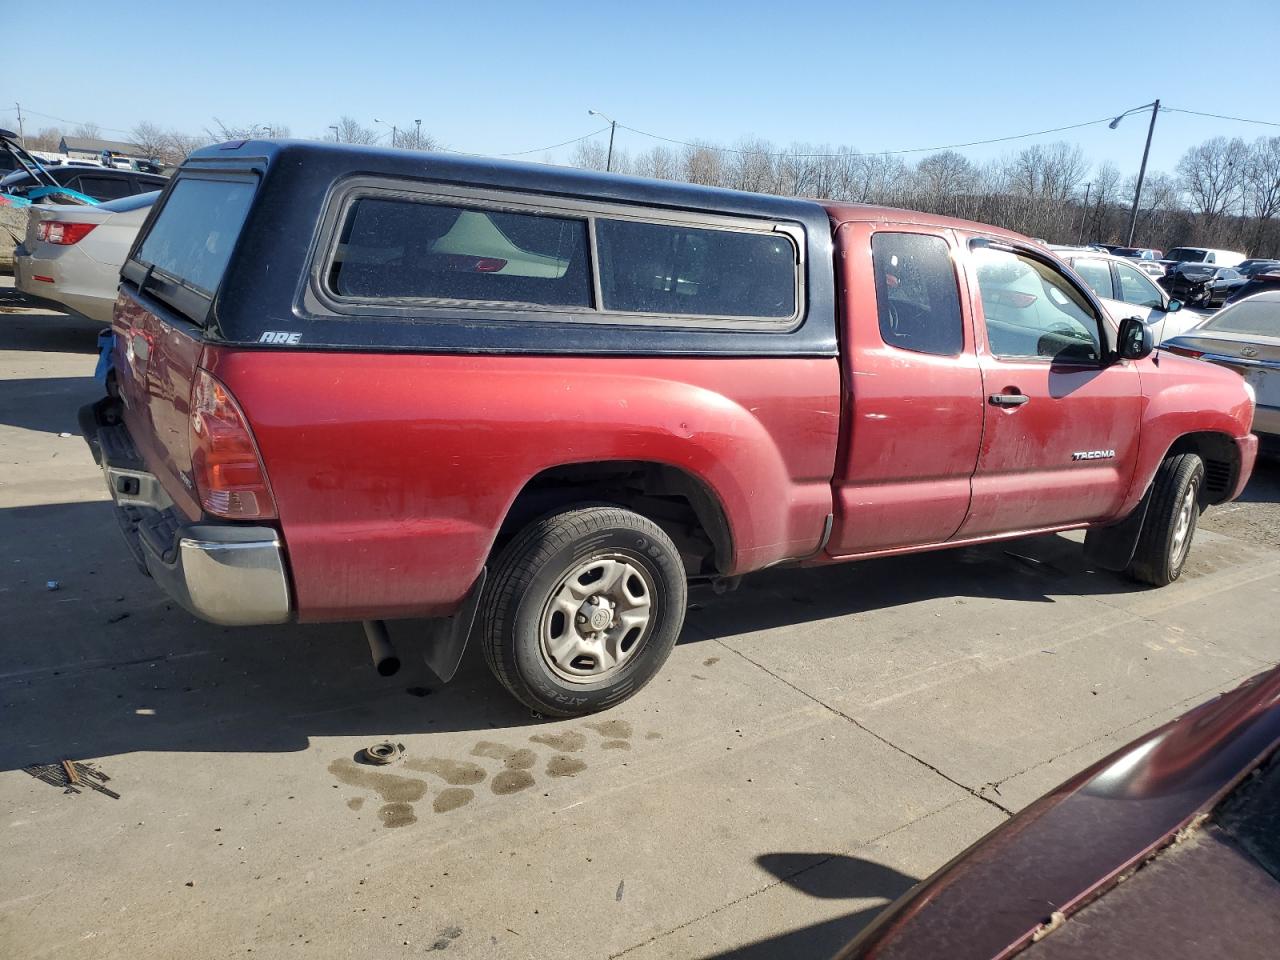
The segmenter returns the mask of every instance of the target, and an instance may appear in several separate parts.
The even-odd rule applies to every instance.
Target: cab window
[[[946,356],[957,356],[963,350],[963,325],[956,278],[948,244],[941,237],[903,233],[877,232],[872,239],[873,262],[881,338],[890,346],[915,352]]]
[[[1047,263],[1023,254],[978,245],[974,250],[974,262],[990,350],[997,357],[1014,359],[1033,358],[1081,363],[1098,362],[1101,357],[1099,319],[1086,296],[1063,274]]]
[[[1157,288],[1141,271],[1124,264],[1115,264],[1116,272],[1119,279],[1120,293],[1119,299],[1127,303],[1148,308],[1162,309],[1164,305],[1163,298]]]

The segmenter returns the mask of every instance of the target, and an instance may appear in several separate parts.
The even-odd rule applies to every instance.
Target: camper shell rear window
[[[123,276],[197,323],[203,323],[226,270],[257,190],[257,176],[184,174],[176,179],[122,271]]]

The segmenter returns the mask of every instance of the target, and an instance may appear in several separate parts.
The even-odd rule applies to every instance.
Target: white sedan
[[[119,283],[119,271],[140,228],[159,195],[159,190],[111,201],[95,206],[40,204],[30,207],[26,237],[14,254],[15,285],[20,291],[37,300],[51,301],[54,306],[102,323],[110,323]]]
[[[1181,334],[1201,321],[1202,315],[1184,310],[1181,302],[1173,298],[1137,267],[1134,260],[1080,248],[1052,247],[1055,253],[1069,264],[1103,302],[1104,306],[1116,323],[1129,316],[1139,316],[1151,327],[1155,343]]]

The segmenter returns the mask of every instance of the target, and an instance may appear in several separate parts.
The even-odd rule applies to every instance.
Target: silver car
[[[1067,262],[1086,283],[1102,300],[1104,306],[1115,322],[1131,316],[1141,317],[1151,327],[1155,344],[1193,327],[1201,318],[1198,314],[1182,313],[1183,304],[1170,296],[1139,268],[1136,260],[1080,248],[1052,247],[1055,253]]]
[[[1280,289],[1259,293],[1226,307],[1182,335],[1164,342],[1162,348],[1178,354],[1226,366],[1240,373],[1256,394],[1256,407],[1253,432],[1258,435],[1264,448],[1272,452],[1280,452]]]
[[[91,320],[110,323],[119,283],[119,271],[137,234],[160,192],[156,191],[111,201],[95,206],[41,204],[30,207],[26,237],[14,253],[15,285],[20,291],[39,301],[50,301],[56,308],[76,313]]]

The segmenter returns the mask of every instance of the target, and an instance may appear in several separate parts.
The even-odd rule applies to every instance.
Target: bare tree
[[[1089,240],[1108,242],[1120,239],[1121,220],[1117,215],[1118,205],[1122,203],[1121,189],[1122,174],[1114,164],[1108,161],[1099,165],[1093,176],[1089,190],[1090,208],[1085,212],[1086,222],[1085,232]]]
[[[773,145],[767,141],[757,138],[743,138],[735,145],[734,152],[728,154],[724,159],[729,179],[727,185],[736,189],[754,192],[762,192],[778,189],[773,163]]]
[[[760,138],[747,138],[727,149],[706,141],[687,146],[679,154],[659,145],[629,162],[625,154],[615,152],[613,169],[632,169],[645,176],[778,194],[911,207],[991,223],[1054,242],[1075,243],[1082,230],[1091,240],[1119,240],[1126,228],[1136,181],[1107,161],[1090,173],[1090,164],[1079,146],[1063,142],[1033,145],[978,166],[956,151],[940,151],[910,165],[894,154],[863,154],[852,148],[795,144],[782,150]],[[1280,253],[1280,137],[1259,139],[1251,146],[1217,137],[1187,151],[1176,177],[1152,170],[1145,179],[1135,241],[1143,245],[1165,249],[1193,242],[1250,250],[1255,257]],[[579,143],[570,162],[583,167],[604,170],[607,159],[603,143]],[[1087,209],[1084,200],[1086,178],[1089,182]]]
[[[129,134],[130,140],[137,148],[149,158],[160,158],[167,148],[168,136],[158,125],[145,121],[133,127]]]
[[[379,137],[379,133],[373,129],[362,125],[355,119],[348,115],[342,115],[335,125],[334,136],[336,142],[356,144],[374,144]]]
[[[700,144],[686,147],[683,159],[683,179],[692,183],[715,186],[726,185],[726,175],[722,151],[710,144]]]
[[[205,133],[215,142],[253,139],[265,137],[270,138],[286,138],[291,134],[288,125],[277,123],[254,123],[246,125],[229,125],[215,117],[213,128],[205,128]]]
[[[78,124],[74,129],[71,135],[79,138],[96,139],[101,137],[101,131],[99,126],[95,123]]]
[[[1217,222],[1240,202],[1243,182],[1248,156],[1248,149],[1241,138],[1229,140],[1223,137],[1216,137],[1191,148],[1184,154],[1177,167],[1180,188],[1189,196],[1193,208],[1200,216],[1200,225],[1207,239],[1213,236]]]
[[[1266,246],[1267,235],[1273,233],[1273,220],[1280,211],[1280,137],[1258,138],[1249,149],[1243,176],[1245,212],[1253,221],[1251,240],[1253,249],[1257,251]],[[1275,249],[1274,242],[1269,248]]]
[[[607,149],[605,145],[593,140],[579,141],[575,148],[570,163],[574,166],[585,169],[602,171],[606,170],[607,156]]]
[[[48,127],[40,129],[36,135],[27,135],[25,139],[26,147],[31,150],[37,150],[51,152],[56,152],[63,137],[63,133],[59,127]]]
[[[662,146],[656,146],[649,151],[641,155],[636,159],[635,168],[636,175],[666,180],[675,180],[679,178],[679,162],[675,155],[668,149]]]

